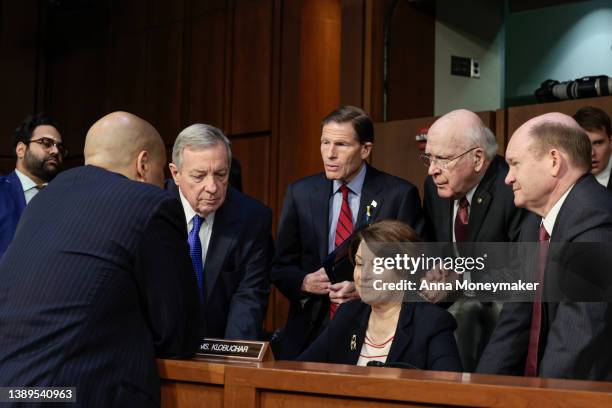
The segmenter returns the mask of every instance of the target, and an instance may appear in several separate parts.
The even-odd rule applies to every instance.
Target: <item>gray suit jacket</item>
[[[546,377],[597,380],[612,380],[612,350],[608,347],[612,334],[612,309],[607,302],[574,302],[568,301],[543,303],[542,326],[538,359],[539,376]],[[579,243],[612,242],[612,195],[591,176],[587,175],[579,180],[567,197],[557,217],[551,238],[551,247],[565,243]],[[532,303],[506,303],[491,339],[482,356],[477,369],[481,373],[523,375],[529,340],[532,310]],[[564,279],[579,272],[586,281],[598,275],[591,259],[572,260],[574,264],[582,264],[580,271],[572,270],[568,264],[562,264],[561,277],[555,277]],[[524,242],[537,241],[537,233],[541,218],[531,213],[523,223],[519,241]],[[549,271],[551,255],[549,250],[545,281],[550,278]]]

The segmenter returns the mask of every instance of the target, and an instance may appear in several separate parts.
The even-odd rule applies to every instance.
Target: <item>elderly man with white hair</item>
[[[260,339],[270,291],[269,274],[272,252],[271,224],[272,220],[271,211],[265,205],[229,186],[231,159],[230,142],[220,129],[206,124],[194,124],[181,131],[174,143],[170,168],[174,180],[166,186],[183,204],[191,256],[204,316],[204,333],[206,337],[248,340]]]
[[[425,183],[424,208],[430,233],[435,241],[450,243],[475,242],[511,242],[517,240],[524,211],[514,207],[512,189],[503,182],[509,168],[502,157],[497,155],[498,146],[494,135],[484,124],[478,115],[462,108],[443,115],[429,129],[426,149],[421,159],[428,168],[428,175]],[[483,303],[465,297],[450,308],[458,320],[457,339],[464,367],[468,371],[474,371],[480,353],[486,344],[494,326],[498,308],[493,303]],[[463,280],[476,278],[464,273]]]

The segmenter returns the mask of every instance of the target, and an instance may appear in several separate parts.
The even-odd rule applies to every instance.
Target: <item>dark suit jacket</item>
[[[608,346],[612,335],[612,310],[608,302],[565,302],[544,303],[538,365],[540,376],[577,379],[612,380],[612,352]],[[579,180],[568,195],[560,210],[554,226],[551,238],[551,247],[560,243],[612,242],[612,195],[589,174]],[[532,309],[532,303],[506,303],[490,342],[483,353],[477,371],[483,373],[523,375],[528,346]],[[542,218],[531,213],[524,221],[520,237],[520,242],[538,242],[537,232]],[[590,269],[590,259],[583,259],[579,261],[583,266],[580,273],[587,277],[595,272]],[[547,267],[545,281],[550,278]],[[548,261],[552,254],[549,249]],[[560,273],[573,273],[567,270]]]
[[[432,304],[426,303],[412,303],[406,302],[402,306],[394,339],[386,363],[404,363],[422,369],[445,371],[463,371],[453,333],[456,327],[455,321],[450,313]],[[305,361],[348,364],[357,364],[365,336],[371,311],[371,307],[358,299],[342,305],[334,318],[320,335],[296,360]],[[351,341],[355,334],[357,347],[351,350]]]
[[[300,290],[304,276],[319,269],[328,253],[329,211],[329,203],[332,192],[332,181],[327,179],[323,172],[300,180],[290,185],[287,190],[279,224],[276,252],[271,273],[273,283],[291,302],[287,323],[280,346],[275,350],[278,358],[290,359],[296,357],[322,330],[329,308],[329,297],[306,294]],[[365,176],[355,230],[366,222],[366,207],[374,200],[378,203],[371,215],[372,222],[388,219],[394,219],[405,222],[410,225],[421,235],[424,231],[424,221],[417,188],[409,182],[382,172],[368,166]]]
[[[496,156],[492,161],[480,182],[474,194],[470,207],[467,242],[513,242],[518,239],[521,221],[526,211],[515,207],[512,188],[504,183],[508,170],[508,166],[501,156]],[[432,240],[439,242],[453,242],[453,199],[439,198],[433,178],[429,176],[425,180],[424,199],[424,212]]]
[[[13,238],[18,223],[24,208],[26,207],[26,203],[22,185],[15,171],[0,177],[0,260]]]
[[[262,327],[266,312],[270,288],[269,273],[273,250],[271,234],[271,210],[258,201],[229,186],[225,201],[216,212],[211,236],[204,267],[204,332],[206,337],[236,339],[260,339],[262,335]],[[179,190],[173,182],[169,181],[166,187],[179,199]]]
[[[156,357],[182,358],[192,356],[202,338],[196,323],[200,318],[197,286],[188,252],[183,211],[174,198],[166,192],[154,186],[129,180],[125,176],[92,166],[85,166],[62,172],[25,209],[13,242],[0,263],[0,386],[77,386],[77,406],[89,407],[134,406],[158,406],[160,402],[160,385],[155,362]]]

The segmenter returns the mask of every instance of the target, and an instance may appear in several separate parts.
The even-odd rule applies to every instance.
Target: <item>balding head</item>
[[[494,157],[497,151],[497,143],[494,135],[484,124],[480,117],[473,112],[465,109],[459,109],[450,112],[440,117],[429,129],[427,138],[428,142],[432,140],[455,145],[459,145],[466,149],[474,146],[478,146],[482,148],[487,159],[490,160]]]
[[[429,168],[428,174],[432,177],[440,197],[456,199],[463,197],[478,184],[484,175],[491,161],[496,156],[497,144],[495,137],[478,116],[470,111],[462,109],[453,111],[439,118],[428,130],[425,161]]]
[[[135,115],[125,112],[113,112],[98,120],[88,131],[84,147],[85,164],[98,166],[114,172],[122,174],[131,179],[157,185],[163,187],[163,171],[166,160],[164,144],[159,134],[152,125]]]
[[[590,162],[591,148],[588,137],[576,122],[570,116],[559,113],[548,113],[529,120],[519,127],[510,140],[506,152],[506,159],[509,165],[509,171],[505,182],[513,187],[514,195],[515,206],[526,208],[544,218],[550,210],[576,181],[590,170]]]
[[[589,139],[584,131],[572,117],[562,113],[556,112],[552,112],[535,117],[529,120],[519,127],[512,137],[511,142],[516,138],[518,139],[514,143],[529,144],[531,149],[540,157],[552,149],[558,149],[562,151],[566,154],[570,164],[579,171],[583,173],[589,172],[591,167],[591,148]]]

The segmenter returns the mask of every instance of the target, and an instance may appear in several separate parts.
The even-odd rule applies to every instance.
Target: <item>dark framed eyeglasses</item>
[[[37,143],[42,146],[44,149],[49,150],[54,146],[57,148],[58,152],[62,157],[66,157],[68,155],[68,151],[64,146],[63,142],[57,142],[53,139],[45,137],[40,138],[31,140],[25,144]]]
[[[450,158],[433,158],[431,155],[424,153],[419,154],[419,158],[424,165],[429,168],[432,163],[443,169],[447,169],[450,163],[462,157],[468,153],[478,148],[478,146],[472,148],[457,156]]]

